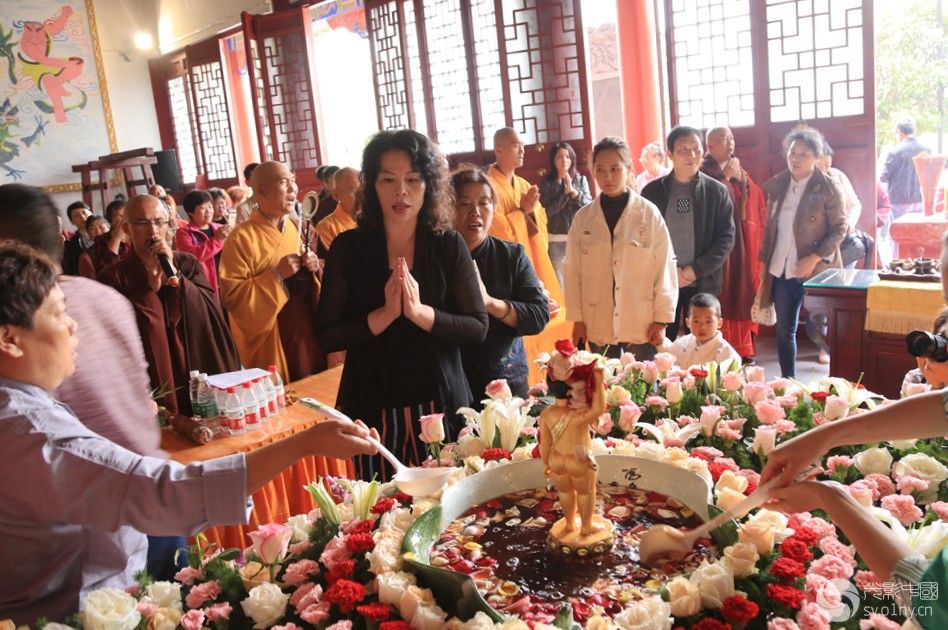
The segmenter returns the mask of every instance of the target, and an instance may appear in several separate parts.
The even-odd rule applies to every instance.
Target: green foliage
[[[563,604],[558,610],[552,625],[563,630],[572,630],[575,628],[580,628],[580,626],[574,622],[572,607],[568,604]]]
[[[339,527],[331,522],[326,517],[320,517],[315,523],[309,535],[309,538],[313,549],[321,553],[330,540],[339,532]]]
[[[938,131],[945,121],[939,120],[938,93],[948,85],[948,46],[946,40],[948,14],[943,15],[943,24],[937,23],[937,3],[942,0],[906,0],[902,2],[876,2],[875,50],[876,118],[877,152],[895,142],[894,129],[899,119],[907,116],[916,120],[918,136]]]

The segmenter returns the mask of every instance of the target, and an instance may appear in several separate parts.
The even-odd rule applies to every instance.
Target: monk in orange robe
[[[569,338],[572,326],[565,318],[565,311],[558,306],[563,303],[562,290],[548,251],[548,236],[546,211],[539,201],[539,189],[515,173],[516,169],[523,165],[524,147],[522,140],[514,129],[505,126],[494,134],[495,163],[489,167],[487,174],[496,192],[498,201],[490,231],[491,235],[523,246],[551,300],[551,319],[543,331],[537,335],[522,337],[530,369],[529,383],[538,383],[542,378],[533,358],[541,352],[550,352],[558,339]]]
[[[297,226],[291,218],[295,211],[297,188],[293,173],[281,162],[266,162],[255,169],[251,179],[256,207],[246,222],[240,224],[229,236],[221,255],[220,272],[220,298],[228,312],[231,329],[243,366],[264,368],[274,364],[285,382],[295,381],[325,369],[327,362],[315,339],[315,317],[318,295],[318,285],[315,275],[319,267],[315,253],[309,250],[305,256],[300,255],[301,243]]]
[[[705,174],[722,182],[728,189],[734,210],[735,244],[723,268],[723,287],[718,297],[721,304],[723,320],[721,330],[725,339],[743,358],[753,358],[755,354],[755,338],[758,333],[758,325],[751,320],[751,308],[761,281],[758,256],[762,243],[767,214],[766,195],[741,166],[738,158],[733,155],[735,146],[733,134],[728,127],[715,127],[708,131],[706,137],[707,152],[700,168]]]

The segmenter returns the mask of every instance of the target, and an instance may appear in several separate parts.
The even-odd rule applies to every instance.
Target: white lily
[[[936,521],[926,526],[908,530],[906,544],[916,553],[924,555],[927,559],[932,560],[944,547],[948,546],[948,523],[941,521]]]
[[[835,377],[828,377],[808,386],[797,380],[789,379],[798,386],[808,395],[812,396],[813,392],[830,391],[831,387],[836,391],[837,395],[847,401],[851,409],[855,409],[864,405],[868,409],[873,409],[886,399],[882,396],[865,388],[857,387],[851,382],[846,379]]]
[[[347,487],[352,496],[352,506],[354,515],[361,520],[365,520],[369,518],[370,511],[377,501],[379,497],[380,482],[376,481],[368,482],[361,480],[352,481],[344,479],[339,479],[340,483]]]
[[[660,444],[665,445],[667,438],[672,438],[672,442],[680,441],[684,445],[701,431],[701,426],[698,424],[691,424],[684,427],[677,427],[676,423],[667,419],[663,419],[661,423],[657,425],[646,423],[638,422],[633,425],[633,428],[640,428],[652,437]]]

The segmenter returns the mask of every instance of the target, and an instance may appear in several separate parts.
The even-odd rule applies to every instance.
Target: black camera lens
[[[906,342],[908,353],[915,357],[923,357],[931,359],[938,362],[943,362],[948,361],[948,338],[939,334],[935,334],[925,331],[912,331],[906,337]]]

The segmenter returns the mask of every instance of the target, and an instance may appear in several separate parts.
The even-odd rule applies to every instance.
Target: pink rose
[[[654,359],[655,365],[658,370],[662,372],[666,372],[672,369],[676,363],[676,356],[666,352],[656,353]]]
[[[766,399],[759,402],[754,405],[755,412],[759,421],[764,424],[772,424],[781,419],[786,417],[784,410],[776,400]]]
[[[660,396],[654,395],[650,395],[646,397],[645,404],[646,407],[658,407],[662,412],[666,409],[668,405],[668,401],[664,398]]]
[[[765,379],[765,369],[761,366],[748,366],[744,368],[747,381],[757,383],[763,383]]]
[[[889,619],[883,615],[878,613],[870,613],[867,619],[863,619],[859,621],[859,626],[860,630],[901,630],[902,625]]]
[[[783,378],[779,378],[773,380],[768,384],[771,390],[777,395],[781,395],[790,387],[791,383],[788,379]]]
[[[184,630],[200,630],[203,626],[205,615],[204,611],[199,609],[192,609],[185,613],[181,618],[179,622],[183,629]]]
[[[820,539],[818,545],[821,551],[826,555],[832,555],[844,561],[851,566],[856,567],[857,563],[854,557],[854,553],[850,547],[842,543],[835,536],[827,536]]]
[[[286,555],[288,546],[293,535],[293,529],[283,524],[269,523],[261,526],[256,530],[248,534],[252,541],[252,548],[256,555],[260,558],[260,562],[265,565],[271,565],[281,562]]]
[[[323,592],[321,586],[313,582],[309,582],[302,585],[294,591],[290,598],[289,603],[299,611],[319,603]]]
[[[819,575],[829,580],[836,579],[848,579],[853,575],[854,569],[850,564],[839,558],[832,555],[825,555],[813,561],[808,572]]]
[[[835,395],[829,395],[824,404],[824,415],[828,420],[833,421],[844,418],[850,413],[850,404],[847,400]]]
[[[318,572],[318,565],[316,561],[309,559],[305,559],[293,563],[287,566],[283,578],[284,584],[291,586],[298,586],[308,580],[309,576],[314,575]]]
[[[907,526],[921,519],[924,514],[916,504],[914,498],[910,495],[903,495],[890,495],[882,498],[881,502],[881,506],[886,509],[904,525]]]
[[[642,414],[642,411],[632,400],[623,402],[620,406],[620,410],[619,425],[621,430],[627,433],[631,432],[634,424],[636,423]]]
[[[196,569],[189,566],[181,569],[175,574],[174,579],[179,582],[185,585],[191,585],[198,579],[203,578],[203,569]]]
[[[782,408],[787,409],[791,409],[796,406],[798,401],[796,396],[792,394],[785,394],[774,399],[779,403]]]
[[[767,630],[800,630],[799,626],[793,620],[786,618],[778,617],[768,621]]]
[[[775,422],[771,425],[777,432],[780,435],[790,432],[795,431],[797,428],[793,421],[785,419],[780,419]]]
[[[720,419],[721,415],[725,408],[719,405],[708,405],[700,407],[702,411],[700,421],[704,435],[709,437],[713,435],[717,423]]]
[[[228,602],[224,602],[220,603],[214,604],[204,610],[208,621],[228,620],[232,611],[232,605]]]
[[[512,397],[512,393],[506,380],[507,379],[496,379],[489,383],[486,388],[486,394],[491,398],[495,400],[508,400]]]
[[[677,378],[667,378],[665,384],[665,396],[668,401],[673,404],[676,404],[682,400],[683,396],[683,390],[681,381]]]
[[[614,424],[610,414],[608,413],[603,413],[600,417],[595,430],[598,435],[603,436],[607,436],[612,431]]]
[[[806,575],[805,586],[805,590],[807,597],[807,601],[816,603],[825,608],[832,610],[837,608],[842,605],[841,593],[835,584],[830,580],[818,574],[810,573]]]
[[[831,618],[829,612],[817,603],[813,602],[806,602],[796,616],[796,620],[800,630],[829,630]]]
[[[320,561],[328,571],[332,571],[340,561],[349,559],[350,553],[343,539],[337,536],[327,543],[320,557]]]
[[[308,623],[316,625],[326,620],[329,616],[331,608],[331,604],[327,601],[321,601],[317,603],[309,605],[304,609],[299,611],[299,616]]]
[[[766,426],[759,426],[754,429],[754,438],[752,450],[759,455],[765,456],[770,454],[775,448],[777,432],[775,428]]]
[[[895,486],[889,476],[878,473],[873,473],[866,475],[865,479],[874,485],[877,492],[874,496],[874,500],[895,493]]]
[[[940,501],[936,501],[931,504],[930,507],[933,510],[940,520],[944,521],[948,521],[948,502]]]
[[[424,442],[430,444],[443,442],[445,439],[445,431],[443,423],[443,413],[423,415],[419,420],[421,432],[419,439]],[[501,379],[501,381],[506,387],[506,381]],[[499,381],[492,381],[494,383]]]
[[[137,610],[144,618],[149,619],[155,615],[159,608],[157,604],[149,601],[139,601],[137,604]]]
[[[853,460],[851,457],[843,455],[834,455],[827,458],[826,466],[830,473],[833,474],[840,468],[846,468],[853,465]]]
[[[216,600],[221,592],[221,588],[218,580],[214,580],[196,585],[191,589],[186,598],[185,602],[188,608],[201,608],[205,602]]]
[[[642,370],[642,378],[649,384],[653,384],[658,379],[659,371],[654,361],[646,361]]]
[[[898,479],[897,484],[898,489],[901,494],[909,494],[913,492],[923,492],[928,489],[930,485],[929,481],[920,478],[912,475],[903,475]]]
[[[731,392],[738,392],[744,384],[744,380],[740,372],[726,372],[721,378],[721,382],[725,390]]]
[[[293,555],[299,555],[305,552],[312,544],[308,541],[302,541],[297,543],[292,543],[288,548],[288,552]]]
[[[622,352],[620,356],[620,363],[623,367],[629,365],[635,361],[635,355],[631,353],[627,352]]]
[[[748,404],[753,405],[767,398],[769,392],[769,388],[766,384],[758,382],[749,382],[744,385],[743,397]]]

